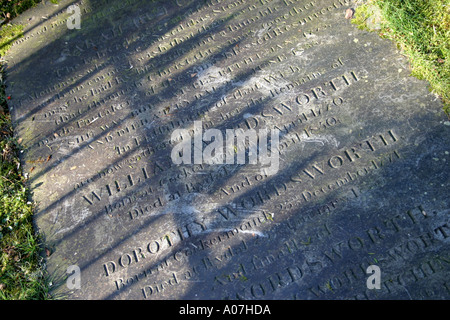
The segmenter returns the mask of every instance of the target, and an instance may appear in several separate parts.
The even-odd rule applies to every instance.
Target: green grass
[[[41,1],[39,0],[0,0],[0,20],[5,19],[5,18],[8,20],[12,19],[21,13],[35,5]]]
[[[3,57],[13,41],[21,37],[22,35],[23,26],[10,24],[9,21],[13,19],[19,15],[26,10],[34,6],[40,2],[40,0],[0,0],[0,20],[3,24],[0,30],[0,56]]]
[[[431,91],[440,96],[444,105],[444,110],[449,116],[450,112],[450,4],[448,0],[370,0],[364,5],[357,8],[353,22],[362,29],[377,30],[382,37],[393,40],[398,46],[402,53],[410,59],[411,75],[429,82]]]
[[[22,36],[23,26],[10,24],[7,22],[22,12],[40,2],[33,0],[0,0],[0,20],[6,19],[0,30],[0,300],[28,300],[37,299],[41,300],[49,298],[49,287],[42,263],[40,242],[34,231],[33,224],[33,204],[28,201],[29,191],[26,186],[26,180],[22,174],[19,157],[20,149],[20,143],[14,137],[7,103],[10,97],[6,97],[3,67],[3,57],[13,41]]]
[[[18,25],[8,24],[0,29],[0,56],[4,56],[7,51],[11,46],[14,40],[15,40],[23,36],[22,32],[23,28],[23,26],[22,25]]]
[[[46,299],[48,295],[48,287],[42,265],[42,259],[39,254],[41,250],[39,243],[34,231],[32,219],[33,215],[33,204],[28,201],[29,192],[26,186],[26,180],[22,174],[19,159],[20,145],[13,135],[10,116],[8,112],[6,103],[8,99],[5,95],[5,88],[3,80],[3,70],[0,70],[0,152],[0,282],[0,299]]]

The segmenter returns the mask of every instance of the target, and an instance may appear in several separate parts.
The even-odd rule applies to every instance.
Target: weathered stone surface
[[[427,83],[409,76],[408,63],[391,42],[355,28],[345,16],[346,10],[356,6],[349,0],[273,1],[118,1],[77,1],[81,14],[81,29],[67,28],[67,7],[73,2],[45,3],[24,14],[19,22],[26,24],[25,36],[15,42],[8,55],[8,89],[17,135],[24,140],[23,164],[37,205],[36,225],[52,254],[46,258],[48,271],[55,277],[55,292],[71,299],[449,299],[449,289],[449,130],[439,100],[428,91]],[[170,156],[175,143],[170,136],[175,129],[191,129],[200,119],[205,129],[280,129],[280,168],[275,175],[263,175],[258,164],[174,164]],[[368,266],[380,267],[381,289],[368,289]],[[66,281],[68,266],[80,267],[80,289],[74,288]]]

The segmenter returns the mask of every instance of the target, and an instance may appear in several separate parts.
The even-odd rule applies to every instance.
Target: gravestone
[[[7,56],[8,96],[16,132],[24,147],[22,162],[36,206],[35,223],[46,250],[46,268],[52,278],[53,295],[69,299],[446,299],[450,297],[449,151],[449,124],[439,99],[429,91],[427,83],[409,76],[409,63],[390,41],[381,39],[377,34],[359,30],[345,16],[345,11],[358,5],[348,0],[301,0],[114,1],[79,1],[43,2],[14,21],[25,25],[24,36],[15,40]],[[262,133],[265,128],[279,134],[278,145],[271,135],[270,154],[280,159],[271,173],[267,165],[251,163],[248,149],[245,163],[220,161],[175,163],[172,151],[193,137],[192,153],[205,151],[209,141],[203,133],[235,131]],[[232,145],[236,154],[252,146]]]

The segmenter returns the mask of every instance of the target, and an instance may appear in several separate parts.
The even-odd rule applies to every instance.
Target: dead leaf
[[[345,14],[345,18],[348,19],[352,19],[354,14],[354,9],[350,8],[346,10]]]

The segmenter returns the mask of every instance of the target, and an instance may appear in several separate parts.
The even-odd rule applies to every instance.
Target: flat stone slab
[[[47,249],[46,267],[53,280],[53,294],[70,299],[450,299],[449,151],[450,124],[437,97],[429,92],[427,83],[409,76],[409,64],[391,42],[355,27],[345,16],[345,10],[356,6],[349,0],[321,1],[218,0],[196,1],[83,1],[44,2],[14,21],[26,25],[23,37],[15,41],[7,57],[8,94],[16,132],[24,145],[23,164],[37,208],[34,221]],[[279,133],[279,144],[272,135],[270,154],[279,157],[272,173],[265,164],[247,161],[175,164],[172,151],[193,136],[193,154],[209,144],[205,132],[222,134],[237,129],[260,134],[266,129]],[[188,135],[173,137],[181,128]],[[246,149],[234,145],[235,154]],[[74,3],[79,10],[68,10]]]

